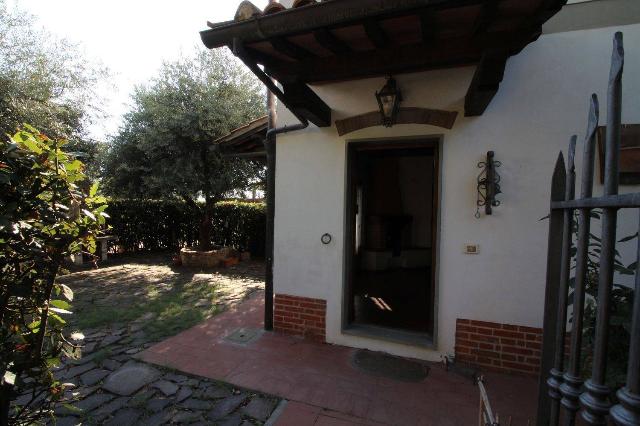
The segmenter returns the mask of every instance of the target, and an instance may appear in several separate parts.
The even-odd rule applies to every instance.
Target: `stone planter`
[[[228,247],[223,247],[218,249],[209,251],[202,251],[191,248],[183,248],[180,252],[180,258],[183,266],[190,267],[203,267],[210,268],[219,266],[231,253],[232,249]]]

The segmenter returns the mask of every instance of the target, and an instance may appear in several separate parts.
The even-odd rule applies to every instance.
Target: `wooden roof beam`
[[[324,48],[328,50],[337,55],[351,53],[352,49],[345,43],[336,37],[329,29],[323,28],[313,32],[315,40]]]
[[[472,33],[474,35],[478,35],[484,33],[486,33],[488,28],[497,15],[498,9],[499,0],[488,0],[482,7],[478,17],[474,25]]]
[[[427,44],[433,41],[436,37],[438,31],[437,24],[433,11],[427,10],[420,13],[420,22],[421,32],[423,43]]]
[[[301,121],[307,120],[319,127],[327,127],[331,125],[331,110],[327,104],[321,99],[304,83],[286,82],[282,82],[283,90],[281,90],[267,74],[259,67],[257,62],[245,48],[240,40],[234,39],[232,50],[265,86]]]
[[[304,60],[315,57],[315,55],[304,48],[297,45],[284,38],[279,37],[269,40],[274,49],[283,54],[293,59],[298,60]]]
[[[282,81],[292,77],[301,82],[310,83],[345,80],[448,67],[475,64],[481,60],[483,52],[498,49],[508,54],[513,54],[535,38],[540,32],[508,32],[488,33],[476,38],[464,37],[440,40],[436,43],[396,46],[391,46],[385,49],[379,49],[373,54],[369,52],[354,52],[349,54],[288,64],[282,68],[271,68],[270,73]]]
[[[477,116],[482,115],[498,91],[499,86],[503,79],[507,60],[509,53],[502,51],[488,51],[484,53],[472,79],[470,86],[465,97],[465,116]]]
[[[283,83],[284,94],[287,99],[286,105],[290,110],[295,111],[302,116],[319,127],[327,127],[331,126],[331,109],[319,96],[304,83],[295,83]]]
[[[390,40],[388,36],[379,23],[376,19],[371,18],[364,21],[363,23],[366,35],[376,48],[387,48],[390,44]]]

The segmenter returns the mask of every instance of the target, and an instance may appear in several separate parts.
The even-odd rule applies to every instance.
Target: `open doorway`
[[[416,335],[431,338],[433,334],[434,310],[435,245],[437,224],[438,140],[401,141],[350,143],[348,153],[347,262],[346,304],[346,328],[369,331],[387,336]]]

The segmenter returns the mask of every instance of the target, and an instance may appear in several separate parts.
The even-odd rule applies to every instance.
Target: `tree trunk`
[[[0,426],[8,426],[9,422],[9,416],[10,404],[12,396],[12,386],[8,384],[0,384]]]
[[[205,200],[204,210],[201,218],[200,229],[200,249],[204,251],[208,251],[212,249],[212,237],[211,239],[212,226],[211,221],[214,202],[211,195],[210,175],[211,171],[209,161],[209,144],[201,142],[200,145],[200,155],[202,171],[202,187]]]
[[[212,249],[212,238],[211,234],[212,230],[212,224],[211,222],[212,218],[213,202],[210,197],[206,197],[205,205],[202,214],[200,224],[199,233],[200,249],[204,251],[208,251]]]

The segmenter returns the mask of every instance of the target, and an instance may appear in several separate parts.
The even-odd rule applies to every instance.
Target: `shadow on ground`
[[[224,269],[203,270],[174,267],[169,253],[132,256],[117,256],[95,268],[91,266],[76,268],[58,280],[74,290],[73,314],[65,316],[68,324],[65,335],[77,330],[84,334],[84,339],[75,341],[82,347],[75,359],[64,358],[54,372],[56,379],[67,384],[64,400],[55,410],[57,425],[100,424],[110,425],[159,424],[264,424],[280,399],[194,376],[187,376],[147,365],[136,359],[138,353],[168,336],[174,335],[227,309],[263,289],[264,264],[259,261],[249,261]],[[19,406],[29,400],[30,394],[20,395],[15,404]]]
[[[147,320],[142,327],[152,341],[178,333],[224,310],[229,305],[243,300],[255,291],[263,289],[264,264],[260,261],[247,261],[228,268],[212,269],[200,269],[177,267],[172,264],[171,256],[166,254],[151,254],[153,255],[122,256],[109,260],[96,269],[87,269],[71,273],[61,278],[61,282],[71,287],[75,294],[73,305],[74,315],[68,317],[71,327],[80,331],[113,325],[118,326],[144,316]]]

